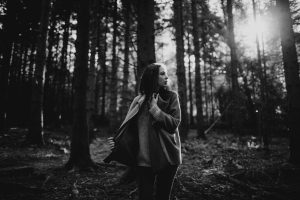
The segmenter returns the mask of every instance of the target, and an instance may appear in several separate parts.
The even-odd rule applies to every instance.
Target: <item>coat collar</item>
[[[137,98],[136,103],[139,104],[140,107],[144,101],[146,96],[144,94],[142,95],[138,95]],[[163,98],[159,95],[158,96],[158,102],[157,102],[159,106],[162,105],[162,106],[168,103],[168,100],[161,99]]]
[[[139,94],[135,99],[135,102],[133,102],[133,105],[128,112],[124,120],[119,129],[120,130],[122,126],[138,113],[139,110],[142,104],[145,100],[145,96],[146,97],[143,93],[143,95]],[[163,110],[165,110],[166,106],[167,106],[169,101],[167,101],[163,100],[159,95],[158,97],[158,101],[157,103],[159,107]]]

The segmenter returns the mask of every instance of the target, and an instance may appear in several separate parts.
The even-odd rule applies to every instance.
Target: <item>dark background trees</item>
[[[121,0],[89,1],[90,4],[82,19],[80,1],[37,1],[2,0],[0,6],[1,61],[0,66],[1,83],[0,120],[1,133],[15,127],[28,128],[28,143],[42,144],[44,130],[62,131],[83,142],[87,153],[89,142],[98,135],[112,134],[124,117],[131,100],[137,93],[138,84],[142,71],[149,62],[163,62],[168,66],[171,88],[179,93],[182,111],[181,136],[185,140],[192,129],[196,129],[201,139],[213,128],[229,129],[239,136],[247,134],[257,137],[259,145],[268,149],[268,145],[273,136],[291,136],[291,161],[297,162],[299,135],[299,89],[299,5],[297,1],[278,0],[274,2],[249,0],[249,2],[233,0],[222,0],[214,2],[195,0],[169,1],[153,1]],[[84,34],[80,33],[80,20],[85,20]],[[76,147],[71,145],[74,150],[82,147]],[[42,6],[49,4],[49,8]]]
[[[109,152],[107,137],[112,136],[124,118],[132,99],[137,95],[140,77],[147,64],[153,62],[162,62],[167,64],[170,88],[179,93],[182,121],[180,127],[182,142],[183,163],[179,168],[174,187],[173,199],[262,199],[295,199],[299,194],[300,94],[299,70],[300,34],[300,2],[296,0],[172,0],[0,0],[0,199],[119,199],[136,198],[137,192],[135,183],[123,184],[129,176],[122,176],[125,167],[116,163],[104,164],[103,159]],[[89,171],[80,174],[77,169]]]
[[[288,123],[287,125],[290,130],[290,135],[291,141],[290,146],[291,150],[290,161],[298,164],[300,163],[299,152],[299,147],[298,143],[300,140],[299,132],[300,134],[299,124],[300,114],[300,90],[299,67],[299,63],[297,57],[297,53],[295,43],[293,27],[290,8],[288,0],[277,0],[276,4],[279,10],[280,15],[279,16],[280,31],[282,51],[284,70],[286,85],[287,94],[288,112]]]

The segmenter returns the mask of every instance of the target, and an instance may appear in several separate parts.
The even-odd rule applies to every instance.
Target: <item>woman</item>
[[[111,140],[112,152],[104,161],[107,162],[114,160],[134,168],[136,171],[139,194],[139,199],[143,200],[152,199],[154,194],[155,199],[164,200],[169,199],[174,179],[178,166],[182,163],[181,150],[181,144],[178,129],[181,119],[181,114],[178,96],[175,92],[169,90],[167,84],[168,78],[166,66],[160,63],[153,63],[146,67],[141,78],[139,92],[141,94],[135,97],[123,122],[117,132],[116,136]]]

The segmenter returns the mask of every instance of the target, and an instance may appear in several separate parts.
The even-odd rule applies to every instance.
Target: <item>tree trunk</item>
[[[24,43],[20,45],[20,49],[19,53],[17,66],[16,69],[17,79],[17,83],[20,84],[22,79],[22,75],[23,61],[23,57],[25,48],[26,48]]]
[[[244,75],[243,78],[243,86],[245,94],[245,95],[247,98],[247,103],[246,105],[249,116],[249,123],[253,128],[256,127],[257,127],[257,123],[255,111],[255,107],[252,99],[251,92],[250,88],[249,87],[248,80],[246,75]],[[261,125],[260,128],[262,127]]]
[[[205,139],[204,130],[203,108],[202,91],[201,77],[200,56],[200,49],[199,34],[198,27],[199,29],[198,23],[197,8],[197,4],[196,0],[192,0],[191,2],[192,18],[192,26],[193,42],[194,46],[195,66],[195,89],[196,97],[197,117],[197,134],[198,138],[202,138]]]
[[[234,30],[233,9],[233,1],[235,0],[227,0],[227,4],[228,28],[228,42],[230,50],[231,64],[231,74],[232,104],[231,109],[232,107],[232,128],[234,133],[238,133],[238,128],[240,127],[238,110],[239,108],[239,92],[238,79],[237,81],[238,76],[237,72],[238,66],[238,60],[236,50],[236,46]]]
[[[0,56],[2,56],[2,61],[0,64],[0,89],[1,93],[0,102],[0,132],[1,132],[7,128],[6,125],[7,110],[8,90],[9,68],[10,70],[10,61],[12,53],[12,49],[14,37],[14,34],[11,34],[14,32],[16,21],[17,4],[18,0],[9,0],[11,1],[7,1],[7,19],[3,24],[3,38],[5,38],[6,39],[2,41]]]
[[[105,25],[103,22],[105,15],[105,10],[103,9],[106,1],[102,1],[97,4],[97,17],[96,21],[100,24],[97,26],[97,34],[96,39],[97,37],[96,50],[97,50],[96,53],[98,57],[97,62],[96,73],[95,90],[94,101],[94,105],[95,115],[98,115],[99,113],[99,100],[101,88],[101,79],[102,73],[101,67],[103,64],[104,63],[105,65],[105,52],[104,45],[106,41],[103,40],[104,37],[103,36],[106,31],[104,29]]]
[[[124,119],[130,104],[130,96],[128,84],[129,84],[129,57],[130,37],[130,28],[131,24],[130,17],[130,5],[128,1],[126,0],[124,1],[123,2],[123,9],[125,21],[125,23],[124,46],[124,60],[123,77],[122,94],[121,113],[121,119]]]
[[[97,72],[95,59],[96,53],[98,28],[97,26],[98,22],[98,18],[97,14],[99,1],[95,0],[92,0],[91,16],[90,23],[91,30],[90,31],[90,42],[91,46],[90,51],[90,59],[88,75],[87,86],[87,119],[89,130],[89,135],[90,143],[94,137],[93,130],[95,126],[94,122],[94,118],[96,113],[95,106],[95,92],[96,80]]]
[[[214,111],[215,113],[214,103],[213,86],[213,68],[212,70],[213,64],[212,62],[213,58],[213,46],[211,42],[210,45],[210,50],[211,54],[209,60],[209,64],[210,70],[209,68],[210,78],[209,76],[210,80],[210,94],[211,110],[211,114],[210,121],[212,124],[215,120],[214,117],[215,119],[214,113],[215,115]]]
[[[205,118],[204,118],[205,120],[203,121],[208,122],[209,117],[208,106],[208,96],[207,81],[207,66],[206,57],[203,57],[203,74],[204,78],[203,76],[204,82],[204,93],[203,97],[204,95],[205,105]],[[206,51],[205,47],[203,50]],[[202,52],[205,54],[207,53]]]
[[[118,119],[117,107],[118,91],[118,80],[117,76],[118,60],[116,53],[117,49],[117,36],[118,28],[117,23],[118,11],[117,0],[114,0],[114,4],[113,31],[112,51],[112,68],[111,72],[110,89],[112,92],[110,94],[109,115],[110,117],[110,132],[113,133],[116,129],[117,131]]]
[[[48,54],[46,60],[45,84],[44,94],[44,98],[45,104],[44,102],[45,108],[44,106],[45,120],[45,125],[48,124],[55,122],[55,116],[53,107],[55,106],[54,93],[54,88],[53,79],[50,77],[54,74],[53,57],[53,51],[52,49],[54,45],[55,35],[55,29],[57,22],[55,15],[53,13],[50,18],[50,28],[48,36],[48,45],[47,50],[48,48]],[[33,54],[35,49],[32,46],[32,51],[30,60],[34,59],[34,55]],[[31,63],[29,72],[31,78],[33,67]],[[33,63],[32,61],[30,62]]]
[[[155,18],[154,5],[154,0],[138,0],[137,3],[137,19],[138,23],[137,28],[137,58],[138,62],[137,73],[138,80],[139,80],[141,76],[143,71],[148,64],[155,62],[156,58],[155,57],[155,48],[154,44],[155,40],[154,23]]]
[[[61,72],[59,64],[60,64],[59,61],[59,47],[61,42],[60,41],[58,38],[60,37],[60,33],[55,32],[54,39],[55,37],[53,46],[55,46],[53,53],[52,65],[53,75],[53,96],[55,97],[53,100],[53,119],[52,124],[54,127],[58,127],[59,121],[58,123],[59,109],[59,104],[57,96],[58,96],[59,92],[59,88],[60,84],[59,79],[60,81],[60,74]]]
[[[101,116],[103,117],[105,116],[106,98],[106,84],[107,70],[106,61],[107,41],[108,23],[109,23],[107,9],[108,9],[107,5],[107,1],[104,1],[101,7],[104,14],[104,20],[105,24],[103,27],[101,26],[99,27],[100,31],[98,33],[99,37],[98,44],[98,58],[99,58],[98,62],[99,62],[101,67],[102,77],[101,86],[102,84],[101,93]],[[102,32],[101,28],[102,29],[104,30]]]
[[[288,106],[288,126],[290,133],[290,156],[289,161],[296,164],[300,165],[300,101],[300,89],[299,68],[299,64],[297,58],[297,51],[296,51],[294,34],[292,24],[290,7],[289,6],[289,0],[275,0],[280,14],[279,18],[280,28],[281,41],[283,60],[284,69],[286,85],[287,92]]]
[[[68,161],[66,164],[66,168],[69,169],[75,168],[84,169],[90,168],[93,164],[90,154],[89,145],[89,138],[87,120],[86,104],[87,98],[87,88],[88,66],[89,37],[89,7],[90,1],[80,0],[79,2],[79,6],[77,30],[76,53],[75,67],[74,76],[74,85],[75,89],[74,98],[74,115],[72,131],[71,149],[71,153]]]
[[[60,64],[61,68],[60,69],[58,84],[58,91],[57,98],[58,102],[57,105],[58,107],[57,112],[58,116],[57,117],[58,127],[62,127],[60,126],[65,123],[66,108],[67,106],[65,101],[66,91],[66,77],[68,72],[67,65],[67,53],[68,48],[69,38],[70,20],[71,12],[70,8],[66,8],[64,12],[64,23],[65,23],[63,27],[64,32],[63,33],[63,46],[61,51]]]
[[[22,63],[22,56],[24,48],[24,44],[18,44],[18,48],[15,55],[15,62],[13,66],[14,66],[14,69],[15,81],[17,85],[19,84],[21,71],[20,71]]]
[[[175,27],[176,49],[176,54],[177,70],[178,92],[180,101],[181,113],[181,123],[179,128],[180,130],[180,136],[184,141],[187,137],[188,132],[189,128],[188,120],[187,105],[187,94],[186,89],[187,91],[186,80],[185,72],[184,59],[184,44],[183,37],[184,33],[183,29],[182,8],[182,0],[176,0],[173,5],[174,7],[174,21]]]
[[[191,58],[190,60],[191,52],[190,35],[189,33],[187,38],[188,42],[188,75],[189,79],[188,77],[189,83],[189,97],[190,105],[189,109],[190,119],[189,117],[190,125],[193,126],[194,124],[194,119],[193,114],[194,108],[193,101],[193,97],[192,80],[191,63]]]
[[[29,64],[28,77],[31,82],[32,82],[33,77],[34,77],[33,73],[34,69],[33,71],[35,60],[36,48],[37,50],[36,44],[31,44],[31,48],[29,49],[31,49],[29,59]]]
[[[207,33],[207,26],[205,20],[206,16],[207,18],[208,12],[207,14],[208,6],[206,0],[202,1],[201,2],[201,25],[200,25],[202,29],[201,34],[201,45],[202,51],[203,69],[203,77],[204,93],[202,93],[205,105],[205,119],[203,116],[203,120],[204,122],[208,120],[208,115],[209,117],[208,110],[208,102],[207,93],[208,95],[207,88],[207,50],[206,45],[207,41],[206,37]],[[201,73],[201,70],[200,71]]]
[[[42,0],[42,9],[40,21],[40,30],[37,42],[36,68],[35,69],[32,86],[31,112],[30,116],[30,120],[29,131],[27,136],[27,140],[31,143],[40,145],[44,144],[43,133],[43,108],[44,86],[44,82],[46,62],[46,48],[48,29],[49,18],[50,6],[51,0]]]
[[[21,75],[21,82],[22,84],[26,82],[28,80],[26,72],[28,58],[29,46],[30,45],[26,44],[23,56],[22,68]]]
[[[265,66],[263,68],[262,62],[260,46],[258,33],[256,33],[256,43],[257,55],[259,71],[260,80],[260,84],[261,104],[260,117],[259,122],[260,130],[259,134],[262,138],[261,139],[265,150],[269,148],[268,145],[269,142],[266,126],[267,121],[265,120],[266,116],[266,108],[265,110],[266,104],[266,91],[265,89],[266,85]],[[254,21],[255,23],[257,20],[257,16],[256,5],[255,0],[252,0],[253,13]]]

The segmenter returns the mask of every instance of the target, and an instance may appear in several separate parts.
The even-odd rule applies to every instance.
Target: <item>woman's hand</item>
[[[113,150],[115,146],[115,141],[114,143],[113,137],[109,137],[108,139],[107,137],[109,148],[111,151]]]
[[[152,98],[151,98],[149,107],[152,108],[152,107],[157,105],[158,98],[158,94],[155,94],[155,92],[152,96]]]

